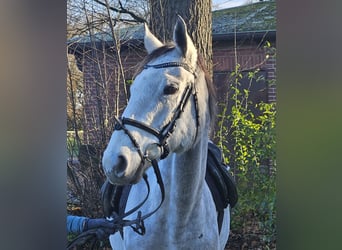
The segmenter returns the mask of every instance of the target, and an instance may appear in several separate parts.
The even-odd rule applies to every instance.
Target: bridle
[[[141,164],[144,165],[146,160],[150,162],[155,159],[150,159],[146,153],[144,155],[139,144],[132,134],[127,128],[126,125],[129,125],[140,129],[146,132],[155,136],[158,140],[157,146],[161,149],[161,154],[160,159],[166,158],[170,152],[169,147],[167,140],[173,133],[176,125],[176,121],[180,118],[185,106],[190,98],[191,95],[193,95],[195,107],[196,115],[196,132],[195,138],[196,140],[199,126],[199,116],[198,105],[197,92],[194,85],[194,82],[190,82],[186,87],[183,92],[181,99],[170,121],[159,130],[152,127],[140,121],[129,118],[123,117],[119,119],[115,117],[116,123],[113,130],[123,130],[130,139],[135,148],[140,156],[141,160]],[[181,62],[168,62],[166,63],[151,65],[148,64],[144,66],[144,69],[153,68],[158,69],[172,67],[181,67],[194,75],[194,79],[196,79],[197,75],[195,71],[192,67],[185,63]]]
[[[151,212],[141,217],[141,213],[139,210],[140,216],[139,220],[140,224],[137,223],[137,219],[127,223],[130,224],[135,224],[136,228],[133,228],[137,233],[144,234],[143,220],[150,216],[158,210],[164,201],[165,194],[165,190],[162,178],[160,172],[157,159],[151,159],[147,153],[143,153],[138,142],[126,126],[127,125],[135,127],[155,136],[158,140],[157,146],[160,148],[161,152],[160,159],[163,159],[167,157],[170,151],[167,141],[174,131],[177,121],[183,112],[185,107],[189,100],[191,95],[193,96],[196,115],[196,132],[194,141],[196,140],[199,127],[199,116],[197,92],[195,87],[194,82],[197,77],[197,73],[191,66],[186,63],[180,62],[166,62],[168,63],[154,64],[148,64],[144,66],[144,69],[152,68],[159,69],[173,67],[181,67],[193,74],[194,80],[186,86],[182,94],[181,99],[170,121],[159,130],[148,125],[140,121],[125,117],[117,118],[115,116],[116,124],[113,130],[123,130],[125,134],[129,137],[132,143],[140,156],[141,160],[140,167],[144,166],[146,161],[151,162],[153,168],[161,191],[161,201],[157,208]],[[137,211],[147,199],[148,195],[147,196],[144,201],[131,210]],[[148,187],[148,193],[149,195],[149,186],[146,175],[144,175],[144,179]],[[129,211],[121,217],[126,217],[128,212],[129,214],[133,213]],[[140,233],[135,229],[140,227]]]
[[[188,84],[184,90],[180,101],[172,117],[168,123],[159,130],[152,127],[140,121],[129,118],[123,117],[120,118],[114,117],[116,123],[113,130],[123,130],[125,134],[129,137],[133,145],[137,151],[141,159],[140,167],[144,166],[147,161],[151,163],[155,173],[157,181],[161,191],[161,200],[159,205],[152,211],[144,215],[139,210],[149,197],[150,191],[150,186],[146,174],[144,174],[143,178],[147,186],[147,194],[142,202],[127,212],[122,215],[113,214],[113,228],[115,232],[120,231],[125,227],[129,226],[137,233],[141,235],[145,234],[144,220],[154,214],[161,206],[165,197],[165,189],[159,168],[157,158],[152,159],[147,153],[143,153],[139,144],[128,128],[126,127],[127,125],[135,127],[155,136],[158,140],[157,146],[160,148],[161,152],[160,159],[163,159],[167,157],[170,151],[167,141],[174,131],[176,126],[176,122],[180,117],[183,112],[185,107],[189,100],[191,95],[193,96],[196,115],[196,126],[195,141],[197,137],[199,126],[199,116],[197,92],[195,87],[194,82],[197,77],[196,71],[191,66],[186,63],[180,62],[166,62],[168,63],[154,64],[152,65],[148,64],[144,66],[144,69],[152,68],[157,69],[173,67],[181,67],[194,75],[194,81]],[[93,240],[93,246],[97,238],[98,230],[94,229],[85,232],[81,234],[68,244],[67,249],[70,249],[86,240]],[[137,216],[136,219],[130,220],[123,219],[132,213],[137,212]]]

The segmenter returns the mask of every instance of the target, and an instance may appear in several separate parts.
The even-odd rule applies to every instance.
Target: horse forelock
[[[209,99],[209,111],[211,123],[211,127],[214,124],[214,120],[216,116],[216,89],[211,78],[207,69],[203,58],[202,55],[198,54],[197,61],[197,67],[201,70],[203,71],[208,91]],[[135,71],[134,79],[144,68],[144,66],[153,60],[175,49],[175,44],[173,43],[168,43],[163,46],[155,50],[151,53],[147,55],[139,65],[136,72]]]

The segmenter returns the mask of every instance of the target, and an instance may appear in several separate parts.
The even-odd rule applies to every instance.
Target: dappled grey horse
[[[148,53],[144,66],[136,77],[131,87],[131,96],[128,104],[117,124],[103,156],[103,168],[108,179],[111,183],[120,185],[133,184],[127,201],[126,212],[133,208],[144,200],[145,195],[149,192],[149,197],[144,201],[139,210],[143,214],[154,213],[143,221],[146,231],[144,235],[137,234],[129,227],[123,227],[123,236],[119,233],[110,236],[111,245],[115,249],[211,249],[223,249],[228,239],[230,224],[230,215],[229,206],[225,209],[222,228],[219,233],[215,204],[205,179],[208,145],[208,134],[213,114],[214,96],[212,83],[206,76],[205,70],[194,45],[187,32],[186,25],[180,16],[174,28],[173,42],[169,44],[163,44],[153,35],[145,24],[145,47]],[[127,216],[126,220],[136,220],[137,215],[133,213]],[[157,168],[163,183],[162,192],[158,175],[153,172]],[[144,178],[148,179],[149,186],[144,182]]]

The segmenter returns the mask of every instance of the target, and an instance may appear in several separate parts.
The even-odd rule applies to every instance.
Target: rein
[[[145,235],[145,231],[144,220],[146,219],[155,213],[161,206],[165,198],[165,189],[164,185],[158,165],[157,161],[153,159],[152,164],[161,192],[161,200],[158,206],[152,211],[144,215],[142,215],[141,211],[138,211],[138,214],[136,219],[132,220],[123,220],[123,218],[127,217],[127,216],[132,214],[138,210],[145,203],[149,196],[150,192],[150,186],[148,182],[147,175],[144,175],[144,180],[147,186],[148,192],[145,198],[142,202],[132,209],[125,213],[121,216],[115,216],[114,221],[116,220],[116,223],[118,230],[115,231],[121,230],[126,226],[130,226],[135,232],[141,235]]]
[[[165,189],[164,185],[158,165],[157,161],[153,159],[152,164],[156,176],[157,182],[160,188],[161,192],[161,200],[158,206],[152,211],[144,215],[142,215],[141,211],[138,211],[137,218],[132,220],[124,220],[124,218],[132,214],[138,210],[145,203],[149,196],[150,192],[150,186],[148,180],[147,175],[144,175],[143,178],[146,184],[147,188],[147,194],[143,201],[133,208],[127,212],[120,216],[113,214],[114,216],[112,223],[113,223],[113,234],[119,231],[122,231],[124,227],[130,226],[133,230],[135,232],[141,235],[144,235],[146,231],[145,229],[144,220],[153,215],[161,206],[165,198]],[[102,228],[97,228],[95,229],[88,230],[80,234],[73,240],[67,245],[67,249],[73,249],[75,246],[84,244],[85,242],[90,241],[91,246],[90,249],[94,249],[95,245],[97,241],[108,237],[105,232]]]

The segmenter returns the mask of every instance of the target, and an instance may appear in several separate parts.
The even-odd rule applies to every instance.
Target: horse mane
[[[197,65],[204,73],[205,79],[207,86],[209,98],[209,104],[208,102],[209,107],[210,121],[210,125],[213,126],[216,115],[217,110],[216,107],[216,89],[211,78],[207,69],[202,55],[198,53]],[[144,66],[154,59],[155,59],[168,52],[174,49],[175,45],[172,43],[168,43],[163,46],[155,50],[151,53],[147,55],[139,65],[134,75],[134,77],[140,73],[143,70]]]

